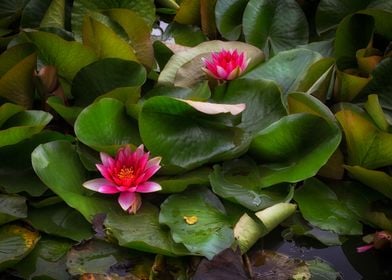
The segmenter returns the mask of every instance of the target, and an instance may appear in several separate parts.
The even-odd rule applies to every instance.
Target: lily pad
[[[0,271],[4,271],[3,270],[14,265],[21,260],[33,250],[40,237],[39,233],[35,231],[19,226],[15,225],[5,225],[0,228]]]
[[[226,104],[215,104],[203,102],[199,102],[198,105],[217,109],[218,114],[214,115],[210,115],[199,111],[190,105],[188,101],[181,100],[162,96],[157,96],[149,99],[144,103],[139,118],[140,133],[144,144],[153,154],[161,156],[166,167],[171,172],[175,172],[190,170],[206,163],[223,157],[228,154],[240,153],[247,141],[244,137],[243,130],[235,127],[230,121],[234,118],[227,113],[219,112]],[[227,116],[223,121],[222,116]],[[203,137],[199,137],[202,133]]]
[[[50,27],[55,27],[64,29],[66,20],[65,12],[66,0],[30,0],[25,7],[22,14],[21,21],[21,25],[25,28]]]
[[[27,211],[26,198],[21,196],[11,195],[0,194],[0,225],[7,223],[11,221],[27,217]]]
[[[139,135],[135,122],[134,124],[128,115],[126,114],[124,105],[118,100],[108,98],[104,98],[93,104],[85,108],[79,115],[75,123],[75,133],[79,140],[88,146],[98,151],[103,151],[109,153],[115,153],[122,145],[131,144],[137,147],[140,143]]]
[[[26,35],[37,48],[39,53],[39,56],[43,61],[45,65],[51,65],[55,66],[58,72],[59,76],[69,82],[71,82],[73,78],[80,69],[89,64],[97,60],[96,54],[90,49],[77,42],[67,41],[54,34],[40,31],[36,32],[27,32]]]
[[[217,28],[224,38],[228,40],[238,40],[242,32],[242,18],[238,15],[242,15],[249,1],[250,0],[244,0],[224,1],[218,0],[216,4],[215,10],[216,24]]]
[[[66,262],[67,252],[71,249],[72,243],[71,241],[65,239],[61,239],[45,236],[39,240],[33,251],[26,257],[13,267],[14,270],[13,274],[24,279],[32,278],[53,279],[66,279],[70,276],[67,271]]]
[[[242,114],[242,120],[239,127],[252,134],[256,134],[260,131],[287,114],[286,110],[282,103],[280,88],[273,81],[261,80],[239,79],[230,82],[227,86],[223,86],[224,92],[220,92],[218,97],[216,92],[214,98],[221,103],[227,103],[232,104],[245,103],[246,108]]]
[[[340,110],[336,113],[336,117],[340,123],[344,131],[347,148],[347,164],[353,166],[357,165],[365,168],[372,169],[390,165],[392,164],[392,148],[390,144],[392,140],[392,135],[381,130],[377,127],[363,110],[354,104],[345,103],[340,105]]]
[[[311,66],[322,58],[320,54],[310,50],[304,49],[295,49],[287,51],[283,51],[272,58],[265,63],[261,64],[249,72],[242,76],[242,78],[257,80],[261,78],[274,81],[279,85],[283,94],[283,101],[286,105],[286,96],[289,92],[296,91],[305,77]],[[295,71],[291,70],[295,68]]]
[[[49,123],[52,118],[51,114],[41,111],[31,110],[20,112],[14,115],[5,122],[1,128],[0,133],[0,147],[11,145],[15,144],[32,136],[38,133]]]
[[[139,14],[151,27],[155,19],[155,8],[153,0],[122,0],[114,2],[110,0],[76,0],[73,2],[72,23],[72,29],[77,39],[81,39],[81,29],[83,20],[85,16],[90,12],[98,12],[113,9],[121,8],[125,9],[129,9]]]
[[[234,241],[233,231],[223,206],[217,197],[212,193],[206,189],[200,189],[180,194],[171,195],[161,206],[161,211],[159,217],[160,223],[167,225],[171,230],[174,241],[184,244],[191,253],[204,256],[210,259],[223,250],[231,246]]]
[[[320,181],[314,178],[306,180],[303,186],[295,192],[294,199],[298,204],[300,210],[304,218],[313,225],[325,230],[331,230],[339,234],[348,235],[362,234],[362,224],[358,221],[358,217],[347,206],[344,202],[340,200],[334,191]]]
[[[284,182],[298,182],[307,178],[314,176],[318,171],[328,160],[339,146],[342,136],[340,130],[336,124],[330,121],[315,115],[307,113],[298,113],[300,114],[289,115],[274,123],[257,134],[253,140],[250,147],[250,152],[262,163],[261,170],[262,178],[261,185],[265,187]]]
[[[105,58],[90,64],[79,71],[74,78],[72,85],[71,92],[75,100],[76,105],[82,106],[86,106],[93,102],[97,98],[104,94],[119,88],[132,87],[140,87],[146,80],[146,72],[143,66],[136,62],[115,58]],[[132,92],[128,98],[137,101],[139,97],[139,94],[133,94],[137,96],[131,96]]]
[[[214,172],[211,173],[210,178],[213,191],[221,197],[240,204],[245,207],[253,211],[257,211],[268,207],[280,202],[288,202],[292,199],[294,191],[293,187],[288,184],[282,184],[266,188],[262,188],[262,175],[257,165],[251,159],[245,160],[235,160],[223,163],[222,166],[218,165],[214,165]]]
[[[52,235],[68,238],[80,242],[89,238],[93,235],[91,225],[85,220],[81,214],[72,208],[62,204],[56,204],[51,206],[40,208],[32,208],[29,210],[28,217],[29,222],[37,229]]]
[[[291,49],[297,46],[308,42],[308,24],[305,16],[301,8],[295,0],[250,0],[245,9],[243,16],[243,29],[246,42],[256,46],[263,50],[267,55],[271,57],[281,51]]]

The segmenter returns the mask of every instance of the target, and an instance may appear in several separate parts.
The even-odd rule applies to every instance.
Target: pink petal
[[[114,161],[114,159],[109,155],[105,153],[101,152],[100,155],[101,161],[104,166],[109,166],[113,165]]]
[[[218,65],[217,66],[217,73],[221,80],[222,79],[226,79],[228,73],[227,73],[225,69]]]
[[[116,187],[118,186],[112,185],[105,185],[101,186],[98,190],[98,192],[106,194],[112,194],[120,192],[118,188]]]
[[[216,74],[208,69],[204,68],[203,69],[204,73],[205,72],[210,76],[216,79],[221,79],[221,77],[220,77]]]
[[[103,186],[115,186],[114,184],[107,180],[103,178],[97,178],[99,179],[95,179],[87,181],[83,183],[83,186],[88,189],[99,192],[99,189]]]
[[[111,174],[111,173],[108,169],[108,168],[103,165],[99,164],[96,164],[96,166],[99,171],[103,177],[109,181],[112,181]]]
[[[118,202],[123,210],[126,211],[130,208],[135,201],[136,200],[136,196],[135,193],[131,192],[123,192],[119,195],[118,200]]]
[[[154,182],[145,182],[137,187],[137,192],[143,193],[147,193],[154,192],[161,190],[163,188],[160,185]]]
[[[229,73],[228,77],[227,75],[227,80],[232,80],[238,77],[241,71],[239,67],[238,67],[234,69]]]
[[[368,250],[373,248],[375,246],[372,244],[367,245],[361,246],[356,248],[357,252],[358,253],[362,253],[368,251]]]

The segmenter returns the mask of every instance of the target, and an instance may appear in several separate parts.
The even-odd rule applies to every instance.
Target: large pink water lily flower
[[[246,54],[243,52],[238,53],[237,49],[232,51],[223,49],[219,52],[212,53],[210,59],[202,58],[204,65],[201,69],[205,72],[210,76],[218,80],[232,80],[238,77],[244,72],[248,65],[250,60],[246,58]]]
[[[141,198],[139,193],[148,193],[161,190],[161,186],[154,182],[148,181],[160,168],[161,157],[156,157],[149,160],[150,152],[144,152],[144,146],[140,145],[134,152],[127,146],[119,149],[114,159],[105,153],[100,153],[102,164],[95,165],[104,178],[93,179],[84,183],[83,186],[88,189],[106,194],[114,194],[119,193],[118,201],[123,210],[135,214],[141,205]]]

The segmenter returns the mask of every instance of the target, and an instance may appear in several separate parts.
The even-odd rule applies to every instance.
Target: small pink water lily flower
[[[232,80],[240,76],[244,72],[247,67],[249,63],[250,59],[246,59],[246,54],[243,52],[240,53],[236,50],[232,51],[223,49],[219,52],[213,52],[210,59],[202,58],[204,65],[205,66],[201,69],[205,72],[210,76],[218,80]]]
[[[383,230],[385,231],[375,232],[373,236],[373,242],[370,244],[362,246],[356,248],[358,253],[362,253],[367,251],[371,249],[387,249],[387,248],[391,249],[392,247],[392,233],[391,231]]]
[[[148,181],[160,168],[161,157],[156,157],[149,160],[150,152],[144,152],[144,146],[140,145],[135,151],[132,151],[129,146],[124,147],[119,150],[114,158],[105,153],[100,153],[102,164],[95,165],[104,178],[99,178],[88,181],[83,184],[85,188],[105,194],[112,194],[119,193],[118,201],[123,210],[135,214],[141,205],[141,198],[139,193],[148,193],[161,190],[161,186],[154,182]]]

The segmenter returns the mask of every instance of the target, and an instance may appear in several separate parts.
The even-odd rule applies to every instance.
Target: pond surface
[[[342,246],[324,247],[313,247],[308,244],[286,241],[282,239],[280,235],[281,229],[278,228],[265,237],[263,243],[263,248],[276,251],[282,253],[291,257],[306,260],[320,258],[328,262],[334,269],[342,274],[343,279],[348,280],[392,280],[392,253],[374,250],[370,250],[364,253],[357,253],[356,248],[365,244],[359,236],[350,238]]]

